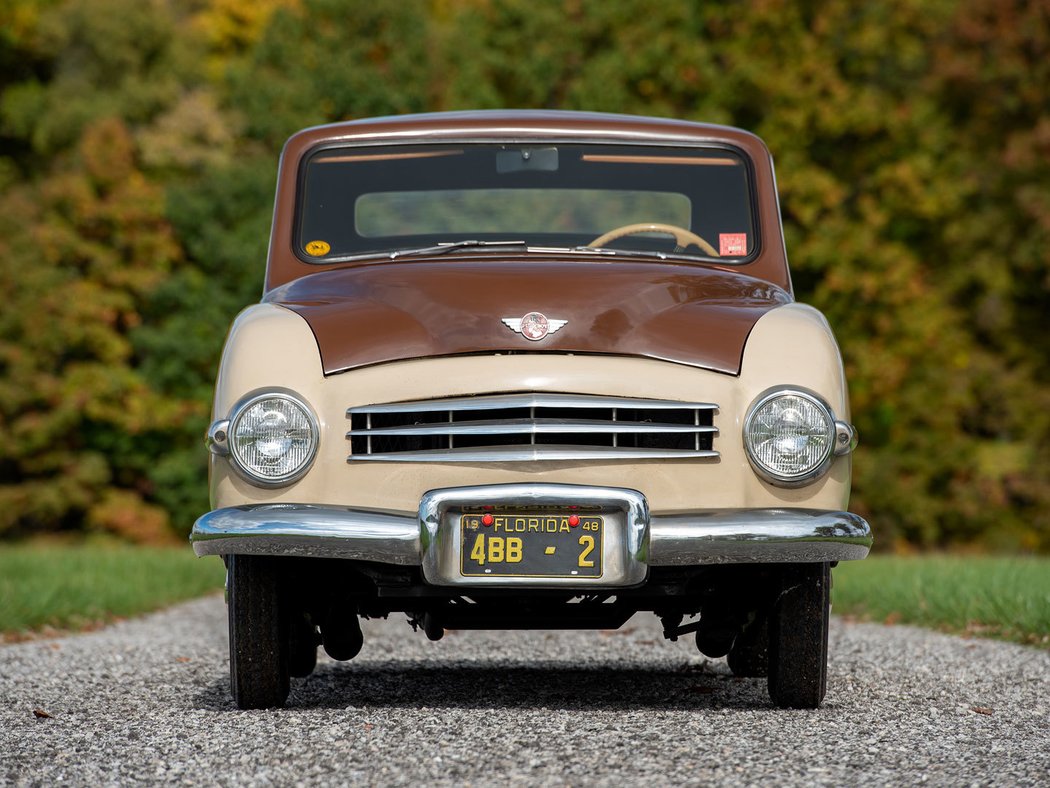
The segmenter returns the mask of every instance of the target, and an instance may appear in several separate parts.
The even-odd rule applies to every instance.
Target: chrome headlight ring
[[[835,457],[849,453],[856,446],[856,432],[851,425],[835,419],[833,412],[824,400],[814,393],[798,387],[782,386],[766,390],[750,406],[744,421],[743,440],[746,455],[755,473],[769,483],[783,487],[800,487],[821,478],[830,468]]]
[[[272,388],[253,392],[242,399],[231,409],[229,418],[216,421],[209,428],[207,442],[210,452],[220,456],[226,456],[237,473],[248,482],[258,487],[281,487],[298,480],[309,470],[316,456],[320,437],[319,423],[311,407],[296,394],[286,389]]]

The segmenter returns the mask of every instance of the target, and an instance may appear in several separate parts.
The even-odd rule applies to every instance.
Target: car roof
[[[553,137],[679,142],[720,141],[764,148],[764,143],[751,132],[730,126],[666,118],[583,111],[545,110],[510,110],[500,109],[426,113],[359,119],[307,128],[292,136],[286,147],[316,144],[320,140],[359,140],[378,137],[402,137],[415,135],[441,138],[451,136],[470,138]]]

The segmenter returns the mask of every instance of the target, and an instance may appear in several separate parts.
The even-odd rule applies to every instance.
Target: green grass
[[[923,556],[905,557],[876,555],[859,562],[844,562],[834,571],[833,612],[868,620],[891,623],[906,623],[944,631],[1005,639],[1050,649],[1050,558],[963,556]]]
[[[123,617],[140,614],[183,600],[196,597],[222,588],[225,572],[222,562],[216,558],[196,559],[190,547],[148,548],[120,545],[0,544],[0,636],[8,639],[44,629],[82,629]]]
[[[835,570],[833,597],[835,613],[878,622],[907,623],[944,631],[1000,638],[1050,648],[1050,559],[955,556],[876,556],[857,562],[844,562]],[[197,559],[189,548],[146,548],[115,545],[0,544],[0,636],[10,638],[49,628],[79,629],[142,613],[223,588],[224,565],[216,558]]]

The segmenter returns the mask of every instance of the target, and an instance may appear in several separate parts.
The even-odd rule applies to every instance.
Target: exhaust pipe
[[[445,631],[442,625],[432,613],[426,613],[423,620],[423,628],[424,632],[430,641],[438,641],[442,639]]]
[[[320,629],[323,648],[332,659],[343,661],[352,660],[360,651],[363,644],[363,635],[357,613],[350,613],[348,617],[338,616],[333,612],[329,613]]]

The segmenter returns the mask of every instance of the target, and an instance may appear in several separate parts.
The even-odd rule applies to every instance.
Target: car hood
[[[264,300],[293,310],[305,319],[316,336],[325,375],[390,361],[458,354],[529,352],[616,354],[660,359],[738,375],[744,345],[751,328],[766,311],[793,300],[787,292],[768,282],[724,269],[661,262],[494,259],[441,259],[363,264],[310,274],[269,292]],[[518,319],[531,312],[540,312],[550,320],[568,321],[562,328],[535,342],[507,327],[503,319]]]

